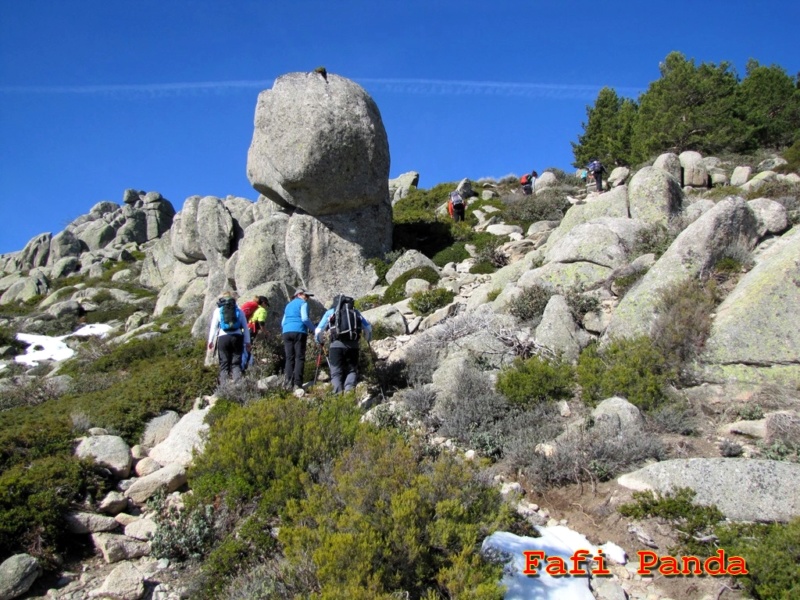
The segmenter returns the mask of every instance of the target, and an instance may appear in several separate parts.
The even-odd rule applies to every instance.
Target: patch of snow
[[[510,556],[505,568],[502,584],[508,588],[504,600],[595,600],[589,586],[589,578],[575,576],[553,577],[545,572],[546,561],[540,561],[537,576],[529,576],[522,573],[526,567],[525,551],[543,551],[547,557],[558,556],[567,562],[567,568],[571,568],[571,557],[576,550],[586,550],[592,555],[598,554],[598,547],[589,543],[586,537],[564,526],[536,527],[541,536],[537,538],[518,536],[508,532],[496,532],[485,539],[482,546],[482,552],[493,549]],[[626,561],[625,551],[615,544],[609,542],[599,547],[607,558],[623,565]],[[591,561],[591,555],[585,565],[590,569],[598,563]]]
[[[59,361],[65,360],[74,356],[74,350],[70,349],[64,341],[67,337],[76,336],[82,337],[93,336],[104,337],[113,328],[106,324],[90,324],[82,327],[73,333],[57,337],[18,333],[15,338],[29,345],[24,354],[13,357],[15,361],[33,367],[46,360]]]

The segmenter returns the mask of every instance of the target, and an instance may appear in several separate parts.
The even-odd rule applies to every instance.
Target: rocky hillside
[[[480,571],[476,543],[499,528],[530,535],[532,526],[572,525],[596,544],[612,540],[633,557],[640,548],[666,553],[678,543],[708,557],[731,540],[737,523],[771,523],[758,539],[795,535],[800,514],[800,336],[793,322],[800,310],[800,175],[774,172],[782,158],[724,160],[691,152],[661,155],[646,167],[614,169],[600,194],[557,169],[541,173],[532,196],[522,196],[515,179],[473,182],[466,224],[448,221],[443,202],[455,182],[419,191],[415,172],[388,181],[388,145],[378,109],[361,88],[340,76],[286,75],[259,96],[247,170],[259,200],[190,196],[178,212],[156,192],[125,191],[122,205],[103,202],[56,234],[38,235],[20,252],[0,257],[0,534],[4,542],[0,597],[90,598],[284,597],[349,589],[376,598],[399,590],[459,594],[452,570],[497,582],[500,571]],[[371,347],[362,349],[364,384],[338,404],[329,398],[325,375],[296,398],[277,388],[278,346],[266,348],[242,384],[217,389],[201,340],[217,297],[226,289],[270,299],[270,329],[277,335],[282,308],[300,286],[315,292],[312,315],[317,320],[337,292],[352,295],[376,331]],[[309,499],[358,497],[356,480],[370,488],[401,474],[411,469],[468,508],[480,498],[482,509],[453,520],[452,546],[465,554],[423,555],[415,575],[365,559],[372,542],[351,538],[341,555],[318,514],[334,514],[338,507]],[[779,544],[766,550],[789,574],[776,584],[763,571],[746,580],[706,578],[640,578],[631,566],[615,564],[611,579],[585,579],[596,598],[740,597],[772,585],[800,585]],[[24,367],[18,333],[66,336],[81,322],[112,325],[104,341],[64,338],[76,357]],[[720,514],[687,534],[687,522],[631,507],[632,491],[655,490],[663,500],[678,490]],[[285,459],[301,473],[294,479],[254,448],[282,440],[275,453],[316,438],[319,421],[338,433]],[[375,442],[357,433],[359,419],[398,437]],[[436,479],[437,464],[465,478],[462,486]],[[415,544],[430,549],[442,533],[428,532]],[[337,572],[372,572],[376,580],[333,576]],[[382,445],[391,447],[398,465],[383,463]],[[306,374],[312,380],[318,351],[312,346]],[[366,522],[354,521],[347,534],[366,531]],[[297,426],[306,433],[294,438],[280,428]],[[354,464],[375,465],[376,472],[359,472]],[[311,540],[332,547],[327,557]],[[397,492],[417,486],[407,477]],[[428,513],[419,499],[420,524]],[[314,568],[298,569],[312,555]]]

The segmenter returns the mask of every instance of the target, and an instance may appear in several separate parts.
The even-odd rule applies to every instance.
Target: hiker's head
[[[300,297],[307,300],[309,297],[313,297],[315,295],[302,288],[298,288],[295,293],[295,297]]]
[[[268,299],[264,296],[258,296],[257,295],[256,300],[259,305],[263,307],[268,307],[269,305]]]

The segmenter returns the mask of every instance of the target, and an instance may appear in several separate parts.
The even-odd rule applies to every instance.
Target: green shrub
[[[458,263],[470,257],[469,253],[465,248],[465,242],[461,241],[458,241],[434,254],[431,260],[440,268],[451,262]]]
[[[367,261],[368,264],[372,265],[378,278],[378,284],[386,284],[385,276],[391,267],[391,263],[390,263],[379,258],[372,258]]]
[[[646,272],[645,270],[632,273],[632,274],[619,277],[613,280],[613,290],[617,296],[622,297],[643,277]]]
[[[16,338],[16,332],[5,326],[0,326],[0,347],[9,345],[14,355],[23,353],[27,345]]]
[[[497,379],[497,388],[511,403],[524,407],[543,402],[571,398],[575,384],[575,372],[572,366],[562,361],[549,361],[538,356],[534,356],[526,360],[517,359],[512,366],[501,371]]]
[[[719,546],[725,548],[728,555],[742,556],[747,566],[748,575],[738,576],[736,581],[741,583],[746,591],[755,598],[788,600],[800,597],[800,569],[797,568],[800,544],[800,518],[795,518],[787,524],[754,524],[734,523],[716,526],[715,533],[719,539]]]
[[[378,294],[371,294],[355,300],[354,307],[358,310],[362,312],[366,311],[381,305],[382,303],[382,296]]]
[[[496,288],[487,293],[487,300],[488,302],[492,302],[497,299],[497,298],[503,290]]]
[[[585,315],[590,312],[597,312],[600,307],[600,301],[597,296],[591,294],[587,294],[573,288],[571,288],[564,294],[565,300],[570,309],[572,316],[579,324]]]
[[[615,340],[602,349],[595,343],[588,346],[580,355],[577,367],[577,375],[578,383],[581,387],[584,401],[591,405],[609,397],[621,396],[644,411],[654,409],[666,399],[665,386],[675,377],[666,359],[646,335],[637,338]]]
[[[452,302],[455,296],[453,291],[443,288],[435,288],[430,290],[415,292],[410,299],[409,306],[416,315],[425,316],[432,314],[436,310],[445,306]]]
[[[440,278],[439,274],[432,267],[416,267],[404,273],[399,277],[388,287],[383,296],[383,304],[392,304],[400,301],[405,298],[405,286],[409,279],[423,279],[432,285],[437,283]]]
[[[214,540],[214,511],[212,505],[192,505],[187,508],[178,508],[173,505],[165,503],[165,495],[158,494],[151,499],[150,505],[154,512],[153,519],[157,527],[151,541],[151,549],[153,556],[181,561],[191,559],[199,559],[205,555]]]
[[[330,476],[312,488],[303,500],[290,502],[279,535],[288,561],[295,565],[311,562],[311,579],[302,598],[316,592],[321,598],[389,598],[389,594],[401,592],[415,598],[426,598],[439,596],[478,599],[502,599],[503,591],[499,584],[502,567],[482,560],[478,552],[478,542],[489,532],[509,526],[513,518],[496,490],[477,482],[475,465],[445,454],[436,459],[423,459],[396,434],[386,430],[375,432],[364,430],[357,436],[354,446],[335,462]]]
[[[525,231],[533,223],[541,221],[560,221],[571,205],[567,198],[567,192],[553,188],[549,188],[539,192],[534,196],[522,196],[518,194],[505,195],[502,200],[506,208],[502,214],[506,223],[521,226]]]
[[[704,283],[694,279],[689,279],[671,285],[659,292],[655,307],[658,314],[653,326],[652,338],[654,346],[666,359],[672,370],[679,372],[691,360],[701,352],[710,333],[712,322],[711,315],[718,302],[716,287],[712,280]]]
[[[656,258],[661,257],[670,246],[680,232],[677,228],[668,227],[662,224],[656,224],[639,231],[634,242],[631,252],[631,257],[637,257],[646,254],[655,254]]]
[[[589,481],[594,486],[597,482],[605,481],[649,459],[663,460],[666,454],[665,448],[657,436],[643,435],[641,429],[621,426],[619,422],[608,420],[595,421],[584,427],[570,429],[560,435],[555,441],[547,440],[550,450],[544,453],[532,443],[514,450],[513,460],[528,480],[543,488]]]
[[[531,286],[523,288],[509,303],[508,310],[514,316],[523,321],[532,321],[536,322],[541,319],[547,304],[550,298],[553,294],[552,290],[545,285],[535,284]]]
[[[71,456],[54,456],[34,460],[27,464],[18,464],[0,473],[0,557],[1,562],[15,553],[25,552],[43,561],[46,568],[55,567],[56,554],[66,549],[69,541],[73,536],[67,531],[64,516],[73,507],[73,503],[82,501],[87,493],[97,494],[102,489],[99,479],[94,476],[89,465]]]
[[[618,510],[623,516],[639,520],[646,518],[659,518],[667,521],[679,532],[682,544],[695,548],[697,547],[693,542],[695,538],[705,536],[712,532],[715,525],[724,519],[724,515],[714,506],[708,506],[698,505],[694,503],[695,492],[689,488],[679,488],[670,493],[658,494],[650,490],[633,492],[633,502],[621,505]]]
[[[737,186],[717,186],[702,193],[702,197],[716,201],[723,199],[730,196],[739,196],[742,194],[742,190]]]
[[[495,265],[490,262],[484,262],[479,262],[475,264],[471,267],[469,271],[472,274],[489,274],[493,273],[498,270]]]

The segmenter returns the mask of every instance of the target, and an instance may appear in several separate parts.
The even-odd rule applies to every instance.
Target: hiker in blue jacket
[[[210,324],[208,338],[208,349],[212,350],[216,343],[219,361],[219,384],[225,383],[228,379],[236,380],[242,377],[242,356],[245,349],[248,353],[251,349],[250,334],[245,315],[238,307],[232,292],[225,292],[217,302],[217,309],[213,311]]]
[[[295,293],[294,298],[286,305],[282,322],[282,335],[286,357],[284,374],[286,387],[302,388],[302,380],[305,361],[308,333],[314,330],[315,326],[308,316],[308,298],[314,295],[299,287]]]
[[[371,338],[371,325],[358,310],[352,307],[352,298],[338,295],[334,298],[331,306],[322,317],[315,331],[315,339],[319,344],[323,344],[323,337],[328,331],[330,339],[328,357],[331,378],[334,394],[354,390],[358,376],[357,370],[359,357],[359,337],[362,332],[368,342]],[[345,301],[349,301],[348,306],[354,318],[358,320],[360,332],[352,336],[334,335],[335,327],[331,329],[331,321],[338,309],[339,315],[342,315],[342,306]]]

